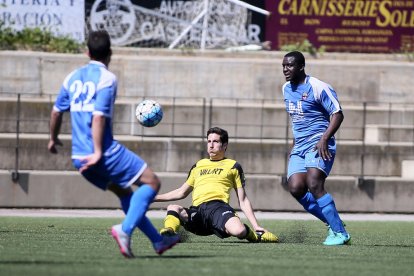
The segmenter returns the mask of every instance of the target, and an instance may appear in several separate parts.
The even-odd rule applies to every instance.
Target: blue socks
[[[151,241],[158,241],[162,238],[152,224],[145,215],[156,194],[156,191],[152,189],[149,185],[143,185],[135,191],[130,198],[129,205],[128,209],[128,197],[121,198],[121,204],[124,211],[128,210],[127,211],[126,216],[122,224],[122,229],[127,235],[131,236],[133,231],[136,226],[142,231],[146,234]]]
[[[138,223],[138,228],[150,239],[152,243],[160,242],[162,240],[162,236],[160,235],[158,231],[153,225],[151,221],[145,216],[144,216],[139,224]]]
[[[152,243],[159,242],[162,238],[159,234],[157,230],[152,224],[150,220],[145,216],[140,220],[142,221],[138,224],[138,228],[150,239]],[[120,198],[122,210],[123,210],[126,215],[129,209],[131,199],[134,193],[130,194],[125,196],[121,198]]]
[[[127,214],[130,204],[130,203],[133,193],[130,194],[125,196],[124,195],[121,199],[120,197],[121,205],[122,209],[125,214]]]
[[[320,220],[325,223],[327,223],[327,221],[322,211],[312,193],[308,192],[307,192],[304,197],[297,201],[304,207],[305,210],[316,217]]]
[[[327,222],[331,228],[333,232],[340,232],[344,234],[348,234],[347,233],[340,218],[334,203],[332,196],[328,193],[321,197],[322,198],[317,199],[317,203],[326,219]]]

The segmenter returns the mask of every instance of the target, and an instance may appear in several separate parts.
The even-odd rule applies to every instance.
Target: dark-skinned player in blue
[[[344,117],[336,92],[330,85],[305,73],[305,59],[302,53],[294,51],[286,54],[282,62],[283,73],[287,81],[282,88],[286,109],[291,119],[294,140],[293,147],[290,153],[287,176],[289,190],[293,197],[310,213],[328,225],[328,235],[323,244],[328,245],[340,245],[349,244],[351,238],[338,214],[333,197],[325,189],[325,181],[331,170],[334,162],[336,151],[336,142],[334,136],[343,121]]]

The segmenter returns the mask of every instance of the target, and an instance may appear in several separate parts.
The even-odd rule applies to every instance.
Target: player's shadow
[[[372,245],[368,244],[358,244],[358,246],[367,247],[377,247],[394,248],[414,248],[414,244],[410,245],[398,244],[388,244],[390,245],[382,244],[376,244]],[[355,242],[353,242],[352,245],[355,245]]]
[[[34,260],[29,260],[25,261],[21,260],[2,260],[4,261],[0,261],[0,264],[22,265],[34,265],[32,264],[39,265],[58,265],[71,264],[75,264],[75,262],[67,261],[68,262],[62,261],[52,261]],[[77,261],[76,263],[78,263]]]
[[[190,243],[195,244],[207,244],[212,245],[210,244],[214,243],[214,246],[236,246],[242,244],[248,244],[250,243],[245,240],[228,240],[226,239],[222,240],[218,239],[220,240],[206,241],[208,240],[197,241],[193,241]],[[214,238],[215,237],[211,238],[214,239]]]
[[[303,243],[307,240],[309,236],[309,232],[306,228],[302,222],[295,222],[293,227],[288,231],[284,232],[279,235],[279,243],[288,243],[292,244]]]
[[[370,199],[374,199],[376,184],[376,183],[375,179],[365,179],[361,178],[359,179],[358,180],[357,185],[359,189],[367,194]]]
[[[141,255],[139,256],[135,256],[136,259],[146,258],[149,259],[156,259],[160,258],[171,259],[192,259],[209,258],[214,258],[218,256],[216,255],[204,255],[200,256],[190,255],[164,255],[160,256],[148,255]]]
[[[20,186],[23,191],[27,194],[28,194],[29,190],[29,174],[27,173],[23,173],[19,172],[18,174],[18,178],[12,181],[16,184]]]
[[[0,233],[26,233],[26,231],[22,230],[0,230]]]

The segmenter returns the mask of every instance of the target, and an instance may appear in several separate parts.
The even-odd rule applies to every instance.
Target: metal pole
[[[237,98],[236,101],[236,108],[235,123],[235,138],[239,137],[238,131],[239,129],[239,123],[238,119],[239,115],[238,117],[239,111],[239,98]]]
[[[366,134],[366,128],[367,104],[365,101],[363,104],[363,115],[362,134],[362,138],[363,136],[362,143],[362,147],[360,159],[361,161],[361,166],[360,175],[358,179],[358,186],[359,186],[363,185],[364,179],[364,166],[365,160],[364,162],[366,150],[365,136]]]
[[[190,25],[186,27],[180,35],[170,44],[168,48],[171,49],[173,49],[179,42],[193,27],[201,18],[202,17],[207,13],[206,9],[204,9],[190,24]]]
[[[413,132],[412,141],[414,147],[414,107],[413,109],[414,106],[412,105],[411,104],[411,109],[410,109],[413,113],[412,128],[412,134]]]
[[[209,114],[209,119],[207,128],[208,128],[212,127],[213,113],[213,98],[210,98]]]
[[[264,99],[262,100],[261,101],[261,118],[260,135],[260,139],[263,139],[264,125],[265,122],[264,122],[265,102],[266,100]]]
[[[391,128],[392,112],[392,103],[389,103],[388,106],[388,119],[387,136],[387,143],[388,147],[390,145],[391,135]]]
[[[207,118],[207,108],[206,98],[203,98],[203,121],[201,133],[200,138],[200,149],[201,147],[200,154],[200,155],[202,159],[205,155],[204,152],[205,146],[204,141],[205,133],[207,132],[207,128],[210,126],[206,126]],[[207,124],[211,125],[211,122]],[[211,111],[210,109],[210,113],[211,115]],[[210,105],[211,107],[211,102]],[[211,121],[211,116],[210,119]]]
[[[201,50],[205,50],[206,41],[207,37],[208,26],[209,14],[209,0],[204,0],[204,9],[205,13],[203,21],[202,35],[201,38],[200,48]]]
[[[207,128],[211,128],[212,127],[213,113],[213,98],[210,98],[209,115],[209,119]],[[201,152],[201,157],[205,156],[204,153],[204,145],[202,146],[203,150]],[[204,138],[204,132],[202,137]]]
[[[11,175],[12,179],[13,182],[17,182],[19,178],[19,144],[20,122],[20,116],[21,104],[20,99],[21,95],[19,93],[17,96],[17,108],[16,129],[16,135],[15,154],[15,168]]]
[[[247,3],[237,0],[228,0],[228,1],[238,5],[246,8],[259,13],[263,14],[267,16],[270,16],[271,14],[269,11],[262,9]]]
[[[202,100],[203,104],[203,116],[202,114],[203,120],[201,132],[201,137],[203,138],[204,136],[205,131],[206,133],[206,123],[207,117],[206,119],[207,113],[206,97],[205,99],[203,96]]]
[[[287,176],[288,163],[289,155],[289,126],[290,124],[289,115],[290,114],[286,113],[286,119],[285,138],[285,156],[284,160],[285,164],[284,172],[282,176],[282,185],[283,187],[287,187],[288,183]]]
[[[175,120],[176,104],[176,97],[173,97],[172,110],[172,124],[171,128],[172,126],[171,132],[172,130],[172,137],[174,138],[176,136],[175,131],[175,124],[176,124]]]

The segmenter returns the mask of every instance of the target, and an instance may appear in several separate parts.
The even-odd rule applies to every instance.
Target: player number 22
[[[84,83],[79,80],[75,80],[71,85],[69,89],[70,93],[74,93],[71,103],[71,110],[74,111],[93,111],[93,105],[91,102],[94,96],[96,91],[95,84],[92,82],[86,82]]]

